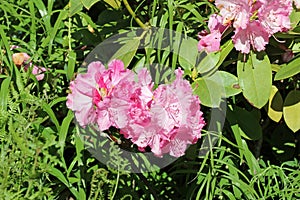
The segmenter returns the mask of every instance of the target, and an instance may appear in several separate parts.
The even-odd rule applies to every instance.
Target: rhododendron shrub
[[[292,4],[292,0],[275,0],[271,1],[261,0],[252,1],[248,0],[235,1],[221,0],[216,0],[215,4],[220,11],[218,15],[214,14],[210,16],[208,27],[210,31],[204,37],[202,31],[199,35],[200,39],[198,46],[199,51],[204,50],[208,52],[212,52],[220,50],[220,45],[221,37],[226,29],[221,26],[234,28],[234,34],[232,37],[235,48],[242,53],[247,54],[249,53],[251,49],[257,51],[261,51],[265,50],[265,46],[269,43],[269,37],[278,32],[286,32],[291,28],[290,19],[289,17],[293,9]],[[218,24],[218,26],[210,26],[210,24]]]
[[[71,92],[67,98],[67,107],[75,112],[76,119],[81,127],[85,127],[91,124],[97,124],[100,131],[104,131],[112,127],[120,129],[120,134],[123,134],[125,138],[129,139],[137,146],[140,151],[145,151],[146,147],[150,147],[152,152],[157,156],[161,157],[165,152],[175,157],[183,156],[189,144],[194,144],[201,136],[201,130],[205,124],[200,107],[200,101],[198,96],[193,95],[190,83],[182,78],[183,72],[180,68],[176,70],[176,78],[174,82],[169,84],[161,84],[154,90],[154,84],[148,70],[144,69],[139,70],[137,74],[128,69],[124,69],[124,65],[122,61],[118,60],[114,60],[109,63],[107,70],[101,62],[93,62],[88,65],[87,73],[78,75],[75,80],[70,83],[70,88]]]

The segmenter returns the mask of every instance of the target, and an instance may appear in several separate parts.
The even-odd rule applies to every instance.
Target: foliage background
[[[203,62],[196,60],[202,54],[197,52],[197,33],[207,28],[208,16],[217,11],[212,1],[177,0],[131,1],[91,0],[87,1],[73,0],[68,1],[44,0],[5,0],[0,2],[0,44],[1,48],[0,61],[0,146],[0,199],[177,199],[300,199],[299,146],[300,111],[299,74],[299,13],[295,11],[291,17],[293,24],[293,30],[285,34],[279,34],[271,40],[262,59],[255,59],[256,52],[246,61],[233,49],[229,35],[223,38],[222,51],[217,54],[202,55]],[[217,145],[211,146],[207,154],[198,156],[202,141],[188,149],[187,154],[165,168],[150,173],[132,174],[104,165],[92,157],[77,134],[72,112],[67,109],[65,103],[69,83],[75,76],[85,57],[102,41],[129,28],[138,27],[146,28],[150,26],[164,28],[179,32],[194,39],[182,41],[181,50],[186,57],[182,58],[162,50],[134,50],[129,56],[130,68],[153,63],[160,63],[171,68],[182,67],[185,71],[186,77],[193,86],[200,85],[204,89],[195,89],[203,104],[202,108],[208,121],[211,109],[222,101],[226,101],[228,107],[224,129],[209,133],[204,131],[203,138],[209,139],[210,135],[217,135]],[[48,68],[44,80],[39,81],[29,72],[17,67],[11,60],[14,52],[25,52],[30,55],[33,63]],[[114,165],[126,167],[126,161],[120,159],[121,154],[113,143],[110,148],[111,155],[116,157]],[[218,82],[214,77],[217,73],[228,87],[225,94],[218,94]],[[255,90],[258,94],[258,98],[253,100],[246,92]],[[292,53],[293,59],[287,62],[283,57],[284,53]],[[264,77],[270,77],[268,82],[270,93],[263,87],[268,79]],[[11,45],[17,45],[21,47],[11,51]],[[254,88],[252,82],[258,80],[259,86]],[[261,71],[256,71],[260,65],[267,66]],[[241,80],[247,83],[250,87],[240,85]],[[249,79],[251,72],[255,80]],[[240,75],[247,71],[246,76]],[[285,41],[278,44],[278,40]]]

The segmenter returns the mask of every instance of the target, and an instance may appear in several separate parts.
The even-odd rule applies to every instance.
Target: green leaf
[[[85,8],[89,10],[94,4],[100,1],[101,0],[81,0],[81,2]]]
[[[271,94],[270,95],[269,102],[267,107],[267,111],[268,115],[273,121],[278,122],[279,122],[282,116],[283,104],[283,100],[281,95],[278,90],[276,86],[272,86]]]
[[[70,0],[69,5],[69,17],[71,17],[81,11],[83,7],[83,5],[81,1],[82,0]]]
[[[300,14],[299,10],[295,9],[293,9],[290,15],[290,18],[292,29],[296,27],[300,21]]]
[[[284,118],[287,125],[294,133],[300,129],[300,91],[294,90],[289,93],[284,101],[283,112]]]
[[[211,76],[205,76],[201,78],[196,79],[194,83],[192,85],[193,90],[194,88],[194,93],[199,96],[199,100],[200,99],[202,104],[209,107],[218,107],[222,99],[223,98],[235,95],[241,92],[241,90],[238,86],[238,82],[237,77],[227,72],[223,71],[218,71]]]
[[[225,97],[228,97],[233,96],[238,94],[243,91],[242,90],[238,84],[238,78],[232,74],[224,71],[219,71],[216,73],[218,73],[222,81],[223,85],[225,89]]]
[[[220,58],[220,52],[215,53],[211,53],[207,54],[204,52],[203,51],[201,55],[200,53],[200,62],[197,67],[198,72],[203,73],[201,74],[206,73],[211,71],[215,68],[216,68],[218,62]],[[206,54],[203,58],[202,57],[203,54]]]
[[[226,43],[221,46],[220,56],[217,66],[218,67],[222,64],[228,55],[232,50],[234,46],[232,40],[228,40]]]
[[[299,61],[300,63],[300,57],[297,58],[292,60],[292,61],[285,65],[276,73],[274,81],[275,80],[281,80],[287,78],[288,78],[295,75],[300,72]]]
[[[111,6],[111,7],[115,9],[119,9],[121,5],[121,1],[119,0],[104,0],[104,2],[105,2]]]
[[[227,112],[227,116],[226,116],[231,125],[238,125],[238,130],[241,135],[242,136],[247,139],[256,140],[262,137],[262,129],[259,123],[259,119],[255,113],[256,112],[250,112],[239,107],[235,106],[232,110],[228,109]]]
[[[60,126],[58,121],[55,115],[55,114],[51,108],[47,103],[43,101],[42,103],[42,107],[44,111],[48,114],[51,120],[54,124],[55,125],[57,130],[59,131],[60,130]]]
[[[68,55],[68,59],[67,72],[66,74],[69,81],[70,80],[73,78],[75,66],[76,60],[76,53],[74,51],[70,51]]]
[[[9,86],[11,81],[11,77],[7,77],[9,78],[4,79],[1,84],[0,97],[0,109],[3,110],[7,110],[7,98],[9,94]]]
[[[237,64],[237,69],[239,84],[243,92],[244,97],[251,103],[254,107],[261,108],[266,104],[270,96],[271,89],[272,83],[272,71],[270,62],[267,55],[263,52],[258,53],[254,53],[251,51],[249,56],[246,61],[247,62],[242,61],[242,54],[240,54],[239,60]]]
[[[192,86],[194,93],[199,96],[201,103],[202,104],[209,107],[219,107],[221,100],[222,96],[225,92],[224,93],[224,88],[220,87],[220,85],[213,78],[209,77],[205,78],[202,78],[196,79]],[[222,90],[223,88],[223,92]]]
[[[135,55],[140,43],[140,39],[138,38],[134,38],[132,39],[128,39],[119,49],[112,57],[111,60],[114,59],[119,59],[123,61],[125,67],[127,67],[128,66]]]
[[[186,70],[190,70],[194,68],[196,64],[198,52],[197,45],[197,40],[189,38],[187,39],[183,39],[180,48],[179,52],[179,56],[178,60],[181,67]]]
[[[59,131],[59,146],[60,146],[62,151],[63,151],[65,143],[65,142],[69,128],[70,124],[72,121],[74,117],[73,112],[70,110],[69,110],[67,115],[64,119],[61,125],[61,127]]]
[[[49,173],[55,177],[62,182],[65,186],[69,187],[70,186],[69,183],[66,178],[61,171],[56,168],[52,166],[48,166],[50,167]]]

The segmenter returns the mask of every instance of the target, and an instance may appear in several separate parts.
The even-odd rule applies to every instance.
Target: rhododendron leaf
[[[239,84],[243,92],[244,97],[251,103],[254,107],[261,108],[266,104],[269,98],[272,84],[272,71],[270,62],[267,55],[263,52],[255,53],[251,51],[245,62],[243,60],[243,56],[241,53],[237,64],[237,69]]]
[[[94,4],[100,1],[101,0],[81,0],[81,2],[85,8],[89,10]]]
[[[104,2],[105,2],[111,6],[111,7],[115,9],[119,9],[121,4],[121,1],[119,0],[104,0]],[[86,0],[82,0],[84,1]]]
[[[236,106],[232,110],[228,109],[227,116],[227,118],[232,126],[237,124],[239,128],[239,132],[241,136],[247,139],[256,140],[262,137],[262,129],[259,123],[259,118],[257,117],[255,112],[250,112],[246,110]]]
[[[140,43],[140,40],[137,38],[131,38],[133,39],[128,39],[125,43],[124,41],[124,45],[120,47],[118,51],[112,56],[111,60],[116,59],[122,60],[124,64],[125,68],[126,67],[128,66],[135,55]]]
[[[209,76],[208,78],[200,78],[196,80],[195,81],[192,85],[192,87],[194,91],[195,94],[198,95],[200,100],[203,105],[210,107],[219,107],[221,101],[222,95],[222,90],[216,81],[212,78],[212,80]]]
[[[292,10],[294,11],[292,11],[290,16],[291,26],[292,29],[296,27],[300,21],[300,12],[295,9]]]
[[[193,69],[196,64],[197,56],[198,55],[197,44],[198,42],[194,39],[189,38],[187,39],[183,39],[180,48],[179,56],[178,60],[181,67],[185,70],[189,70]]]
[[[225,97],[228,97],[233,96],[238,94],[242,91],[239,85],[238,84],[238,78],[232,74],[224,71],[219,71],[217,72],[222,80],[223,86],[225,90]],[[222,84],[220,82],[218,83]],[[217,79],[216,81],[218,81]]]
[[[300,72],[299,61],[300,63],[300,57],[299,57],[295,59],[290,62],[286,65],[284,66],[277,72],[275,76],[275,80],[280,80],[291,77],[291,76],[295,75]]]
[[[283,113],[285,121],[288,127],[294,132],[298,131],[300,128],[300,91],[294,90],[295,91],[291,91],[287,96],[284,102]]]
[[[268,106],[266,106],[268,115],[271,119],[277,122],[281,119],[282,115],[283,101],[282,97],[278,90],[276,86],[272,86],[271,94],[269,100]]]
[[[238,86],[238,82],[237,77],[227,72],[223,71],[218,71],[211,76],[206,76],[202,78],[197,79],[192,85],[194,92],[198,95],[200,100],[203,105],[210,107],[218,107],[221,101],[221,99],[227,97],[235,95],[241,92],[241,90]]]
[[[218,67],[223,63],[225,59],[232,50],[234,46],[232,40],[228,40],[225,44],[221,46],[220,56],[217,66]]]
[[[70,0],[68,7],[69,5],[69,17],[71,17],[82,10],[83,6],[80,0]]]
[[[200,62],[197,66],[197,70],[201,73],[206,73],[213,70],[216,66],[220,58],[220,52],[215,53],[211,53],[207,54],[204,52],[203,51],[201,55],[200,53]],[[204,57],[202,57],[203,55],[204,53]]]

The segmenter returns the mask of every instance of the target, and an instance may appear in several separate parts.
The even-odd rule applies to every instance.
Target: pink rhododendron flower
[[[159,85],[157,89],[152,94],[153,98],[144,98],[143,95],[150,96],[151,90],[150,90],[145,93],[140,93],[134,98],[130,112],[131,122],[120,131],[126,138],[130,138],[132,142],[138,146],[142,152],[148,145],[155,155],[161,157],[163,153],[169,153],[173,156],[178,157],[183,155],[186,149],[188,144],[192,144],[196,142],[201,135],[201,131],[205,123],[202,117],[202,113],[200,110],[200,102],[198,98],[192,94],[192,89],[188,82],[182,78],[182,72],[179,68],[176,72],[176,80],[171,84],[165,84]],[[176,151],[176,145],[177,143],[182,145]]]
[[[199,42],[198,43],[198,50],[200,51],[204,50],[208,53],[218,51],[220,50],[220,46],[221,36],[222,36],[220,32],[215,31],[211,33],[204,36],[200,36],[201,38]]]
[[[200,39],[198,46],[199,51],[204,49],[209,52],[218,50],[220,47],[220,38],[219,32],[221,32],[219,23],[222,22],[223,27],[232,25],[235,30],[235,34],[232,38],[234,43],[235,48],[243,53],[249,53],[252,47],[255,51],[261,51],[265,49],[265,45],[269,42],[268,38],[275,33],[288,31],[291,27],[289,17],[292,11],[292,0],[252,0],[216,0],[215,4],[220,10],[218,18],[215,14],[211,15],[208,25],[210,30],[210,34],[207,34],[205,31],[200,34]],[[299,2],[295,2],[296,5]],[[217,34],[215,32],[217,28]]]
[[[117,86],[121,82],[126,79],[125,77],[129,76],[134,73],[124,68],[123,62],[118,60],[112,60],[108,65],[108,69],[100,62],[93,62],[88,65],[88,70],[86,74],[79,74],[74,81],[71,82],[70,86],[71,94],[68,95],[67,100],[67,107],[75,112],[76,119],[80,125],[84,127],[91,123],[97,123],[100,130],[102,131],[106,130],[111,126],[121,123],[122,119],[117,117],[121,117],[124,115],[117,115],[117,110],[110,105],[117,103],[111,101],[116,84]]]
[[[242,29],[246,28],[246,27],[250,20],[251,14],[251,9],[252,1],[250,0],[216,0],[215,2],[216,6],[220,9],[220,14],[223,18],[223,25],[230,25],[232,22],[234,28],[242,28]]]
[[[218,15],[214,14],[212,15],[211,15],[208,23],[208,27],[210,31],[210,33],[207,33],[207,31],[202,31],[204,32],[199,33],[199,36],[200,40],[198,44],[198,50],[200,51],[204,50],[208,53],[218,51],[220,50],[220,45],[221,37],[223,32],[226,28],[228,26],[224,26],[222,23],[222,17]]]
[[[67,98],[67,107],[75,112],[76,118],[80,126],[84,127],[89,124],[97,124],[101,132],[112,126],[120,129],[120,133],[137,145],[139,150],[144,151],[148,146],[155,155],[160,157],[165,153],[170,153],[170,155],[177,157],[184,155],[187,145],[195,143],[201,135],[201,130],[205,124],[200,109],[200,102],[198,98],[192,94],[192,90],[190,84],[182,78],[183,72],[179,69],[175,71],[176,75],[176,79],[173,83],[159,85],[157,89],[153,91],[154,84],[148,70],[144,69],[140,70],[137,75],[127,69],[125,70],[122,62],[118,60],[113,60],[106,70],[101,62],[93,62],[88,65],[87,73],[78,75],[75,80],[70,83],[70,88],[71,92]]]
[[[258,17],[259,21],[263,24],[270,36],[275,33],[278,32],[284,32],[290,29],[290,20],[289,16],[291,13],[293,8],[292,7],[292,0],[275,0],[271,1],[263,0],[258,0],[257,3],[259,5],[258,12]]]
[[[257,21],[251,21],[253,22],[249,23],[246,29],[236,29],[235,34],[232,39],[235,45],[235,48],[243,53],[247,54],[250,52],[251,46],[252,46],[254,50],[259,51],[261,51],[265,49],[265,45],[268,44],[269,40],[269,35],[268,33],[262,25]]]

